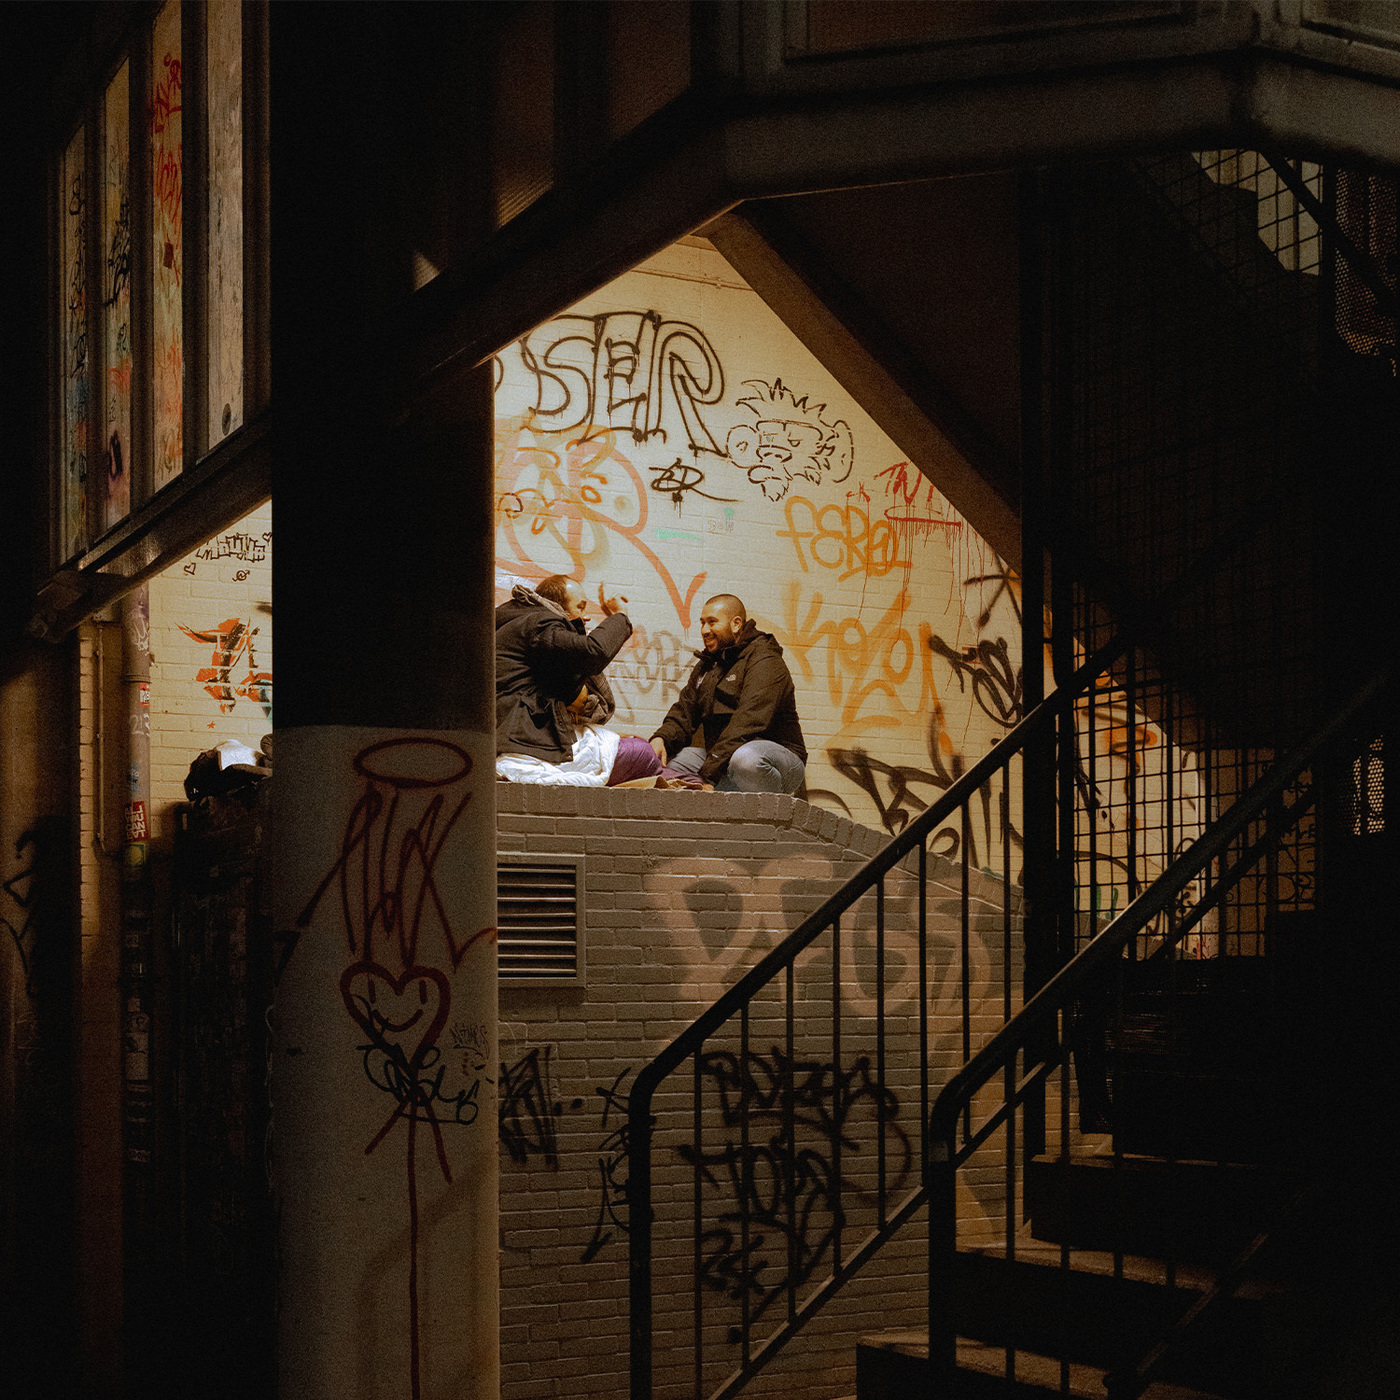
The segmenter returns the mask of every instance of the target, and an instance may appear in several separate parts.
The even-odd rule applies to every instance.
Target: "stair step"
[[[1105,1369],[1134,1364],[1200,1295],[1181,1278],[1168,1288],[1164,1269],[1153,1261],[1137,1261],[1130,1272],[1125,1260],[1122,1278],[1113,1275],[1112,1255],[1088,1260],[1076,1252],[1068,1269],[1060,1267],[1060,1250],[1024,1251],[1009,1262],[1001,1251],[959,1251],[954,1279],[955,1321],[959,1334],[994,1347],[1012,1346],[1035,1353],[1068,1357],[1071,1361]]]
[[[1026,1205],[1035,1239],[1090,1250],[1111,1250],[1116,1245],[1136,1255],[1217,1261],[1233,1256],[1256,1234],[1276,1220],[1297,1189],[1301,1177],[1292,1171],[1250,1164],[1167,1160],[1151,1156],[1126,1154],[1117,1160],[1110,1156],[1071,1154],[1066,1160],[1044,1155],[1031,1162],[1026,1177]]]
[[[1061,1394],[1061,1363],[1055,1358],[1019,1349],[1014,1355],[1014,1379],[1008,1380],[1006,1349],[961,1336],[957,1340],[957,1390],[949,1400],[1043,1400],[1044,1396]],[[857,1400],[908,1400],[925,1381],[928,1356],[927,1331],[884,1332],[860,1339],[857,1350]],[[1105,1400],[1104,1370],[1082,1363],[1071,1363],[1068,1369],[1069,1394],[1084,1400]],[[1155,1383],[1144,1394],[1143,1400],[1222,1400],[1215,1393],[1172,1384]]]

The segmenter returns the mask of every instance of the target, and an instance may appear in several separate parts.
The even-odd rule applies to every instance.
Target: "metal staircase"
[[[1282,1396],[1311,1363],[1337,1311],[1300,1279],[1330,1275],[1268,1261],[1320,1252],[1307,1224],[1357,1185],[1338,1181],[1336,1143],[1371,1118],[1379,1003],[1356,988],[1388,967],[1373,836],[1384,839],[1381,744],[1395,701],[1384,669],[1353,667],[1344,687],[1325,668],[1329,546],[1318,528],[1320,487],[1394,427],[1394,389],[1368,372],[1369,427],[1349,432],[1359,326],[1394,325],[1394,274],[1369,255],[1396,231],[1343,224],[1345,177],[1324,170],[1316,230],[1318,273],[1262,244],[1248,202],[1179,156],[1157,164],[1083,167],[1039,177],[1037,242],[1026,258],[1023,378],[1025,558],[1047,558],[1048,591],[1026,570],[1024,616],[1047,616],[1048,636],[1026,639],[1027,712],[1017,726],[638,1076],[628,1109],[632,1399],[732,1397],[779,1357],[798,1367],[834,1314],[850,1316],[850,1344],[882,1332],[880,1313],[929,1321],[859,1347],[860,1400],[912,1395]],[[930,908],[957,913],[955,939],[931,934]],[[1370,338],[1367,370],[1387,363]],[[1040,700],[1043,660],[1054,688]]]

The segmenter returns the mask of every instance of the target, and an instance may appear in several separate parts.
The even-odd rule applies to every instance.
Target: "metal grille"
[[[1338,259],[1335,281],[1335,330],[1347,349],[1356,355],[1378,357],[1394,379],[1396,372],[1396,330],[1394,302],[1397,291],[1397,183],[1394,178],[1341,170],[1336,172],[1332,195],[1338,227],[1357,249],[1359,259]],[[1389,293],[1389,306],[1383,301],[1383,291]],[[1366,268],[1356,265],[1363,260],[1370,265]]]
[[[1339,668],[1331,605],[1321,606],[1316,481],[1333,491],[1339,461],[1376,462],[1390,419],[1370,405],[1374,373],[1342,397],[1336,386],[1361,358],[1335,330],[1332,295],[1342,243],[1317,194],[1336,174],[1240,151],[1078,167],[1035,178],[1033,244],[1044,255],[1025,289],[1026,531],[1027,659],[1039,667],[1041,551],[1050,559],[1049,648],[1056,686],[1008,735],[636,1076],[628,1108],[633,1397],[733,1397],[877,1251],[893,1279],[923,1272],[900,1229],[928,1204],[930,1370],[948,1390],[969,1300],[992,1276],[982,1265],[1059,1257],[1064,1309],[1076,1307],[1070,1249],[1111,1252],[1114,1288],[1128,1280],[1125,1258],[1151,1251],[1169,1292],[1197,1260],[1253,1238],[1251,1214],[1207,1202],[1208,1230],[1198,1231],[1189,1173],[1205,1161],[1257,1165],[1292,1160],[1320,1103],[1314,972],[1330,941],[1314,881],[1320,809],[1339,771],[1368,793],[1377,686]],[[1159,1158],[1172,1222],[1132,1214],[1127,1156]],[[1089,1213],[1075,1183],[1082,1163],[1113,1169],[1113,1196]],[[1071,1394],[1071,1344],[1037,1335],[1036,1353],[1058,1347],[1060,1394]],[[1016,1382],[1019,1346],[998,1321],[1008,1381]],[[1340,447],[1331,429],[1371,413]]]
[[[1078,706],[1070,818],[1078,914],[1068,946],[1081,946],[1144,888],[1314,722],[1329,696],[1320,692],[1316,483],[1323,474],[1317,433],[1325,357],[1324,238],[1308,206],[1320,207],[1324,172],[1309,162],[1273,164],[1257,153],[1238,150],[1175,154],[1118,165],[1080,166],[1059,180],[1052,214],[1046,349],[1049,486],[1061,509],[1052,554],[1059,583],[1051,611],[1072,621],[1059,635],[1057,668],[1061,678],[1147,605],[1158,607],[1152,631]],[[1266,925],[1312,907],[1314,822],[1304,819],[1254,878],[1243,880],[1180,948],[1189,958],[1262,954]],[[1151,957],[1161,933],[1154,925],[1138,940],[1137,956]]]
[[[502,982],[519,981],[532,982],[583,979],[583,856],[557,856],[547,861],[508,857],[498,863],[498,971]]]
[[[1354,836],[1380,835],[1385,829],[1384,801],[1385,797],[1383,736],[1377,735],[1352,765],[1349,796],[1350,833]]]

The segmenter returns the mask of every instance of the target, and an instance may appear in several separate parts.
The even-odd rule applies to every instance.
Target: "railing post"
[[[947,1400],[954,1392],[956,1364],[956,1327],[953,1271],[956,1252],[956,1165],[951,1137],[934,1130],[929,1131],[929,1151],[925,1166],[925,1182],[928,1195],[928,1327],[929,1353],[926,1400]]]
[[[635,1087],[629,1102],[628,1141],[628,1180],[627,1187],[629,1242],[630,1400],[652,1400],[652,1256],[651,1147],[652,1125],[649,1090],[639,1092]]]
[[[1045,285],[1043,237],[1044,194],[1041,175],[1033,171],[1022,175],[1019,190],[1021,315],[1022,653],[1023,710],[1030,715],[1044,699],[1045,537],[1045,489],[1043,347]],[[1024,996],[1028,1001],[1054,971],[1055,794],[1054,733],[1027,736],[1022,767],[1023,794]],[[1045,1149],[1045,1112],[1043,1094],[1034,1094],[1025,1102],[1023,1147],[1028,1159]]]

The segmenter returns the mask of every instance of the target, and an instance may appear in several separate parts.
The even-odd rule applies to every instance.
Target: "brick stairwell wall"
[[[584,856],[586,983],[501,988],[502,1336],[504,1400],[591,1395],[624,1397],[627,1390],[627,1282],[625,1109],[635,1072],[883,846],[888,837],[800,800],[776,795],[604,790],[498,784],[499,851]],[[745,1286],[764,1327],[784,1308],[787,1241],[783,1219],[756,1220],[745,1268],[736,1224],[725,1224],[719,1194],[733,1178],[738,1131],[733,1115],[738,1031],[717,1037],[706,1068],[702,1155],[718,1186],[708,1194],[701,1286],[707,1333],[707,1392],[732,1367],[738,1348],[725,1342]],[[854,1392],[854,1339],[862,1332],[923,1321],[921,1215],[865,1269],[745,1393],[765,1397],[837,1397]],[[689,1065],[658,1094],[654,1173],[658,1396],[693,1394],[688,1350],[695,1279],[690,1218],[691,1071]],[[818,1281],[829,1269],[832,1137],[831,943],[825,935],[800,962],[797,974],[794,1055],[801,1139],[799,1271]],[[843,922],[842,1139],[847,1252],[874,1220],[875,902],[870,895]],[[918,1088],[915,866],[890,873],[886,895],[886,1151],[905,1190],[917,1180]],[[961,1062],[960,867],[929,858],[930,1027],[935,1089]],[[976,1041],[1001,1024],[1003,885],[975,869],[970,875],[970,970]],[[783,1003],[775,994],[755,1006],[749,1026],[752,1082],[777,1084],[784,1040]],[[772,1164],[778,1129],[763,1117],[751,1128],[758,1177]],[[1019,986],[1020,895],[1012,890],[1013,985]],[[962,1212],[973,1231],[981,1214],[975,1173]]]

